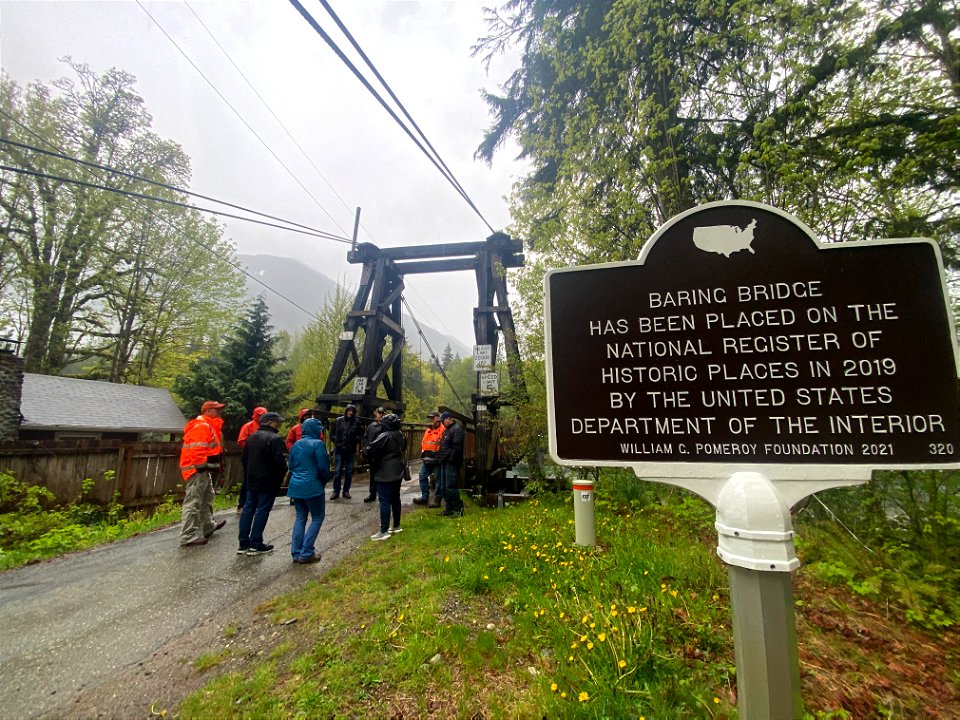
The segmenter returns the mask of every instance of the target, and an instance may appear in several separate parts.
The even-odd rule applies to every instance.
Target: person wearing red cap
[[[240,430],[237,441],[241,451],[250,436],[259,430],[259,418],[268,411],[266,407],[258,406],[253,409],[252,414],[252,419],[243,425]],[[246,480],[243,476],[238,497],[237,513],[241,514],[246,498]]]
[[[200,415],[188,422],[184,429],[180,461],[180,468],[186,487],[182,510],[182,522],[180,545],[188,547],[206,544],[210,536],[226,524],[225,520],[213,521],[213,473],[219,470],[222,451],[220,410],[225,406],[221,402],[211,400],[203,403]]]
[[[312,418],[312,410],[309,408],[302,408],[299,412],[298,417],[298,421],[287,433],[285,441],[285,445],[288,452],[292,450],[293,445],[302,437],[302,423],[307,419]]]

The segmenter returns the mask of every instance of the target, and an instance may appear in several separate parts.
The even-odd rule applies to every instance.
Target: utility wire
[[[444,368],[434,352],[413,313],[412,309],[406,299],[401,295],[400,297],[416,327],[421,339],[427,346],[429,352],[441,375],[446,382],[464,410],[467,415],[470,411],[467,405],[462,399],[446,374]]]
[[[183,0],[184,3],[212,40],[242,78],[264,107],[271,115],[290,140],[346,209],[352,211],[353,209],[346,202],[309,156],[290,131],[260,94],[256,88],[192,7],[188,0]],[[338,224],[337,227],[346,234],[346,230]],[[365,231],[370,234],[364,226]]]
[[[258,140],[264,147],[313,201],[342,231],[346,233],[333,216],[308,189],[303,183],[269,146],[240,113],[226,98],[214,84],[190,58],[172,37],[144,6],[141,1],[137,0],[137,3],[143,11],[153,22],[181,54],[200,75],[227,106]]]
[[[327,0],[318,0],[367,65],[410,123],[441,165],[458,191],[470,202],[470,199],[466,197],[466,192],[444,161],[394,92],[335,12]]]
[[[298,0],[288,0],[331,48],[340,59],[353,73],[431,162],[468,204],[492,232],[496,232],[456,180],[430,153],[369,82],[336,44],[333,40]]]
[[[335,239],[340,242],[351,243],[347,240],[323,235],[310,231],[300,230],[296,228],[263,221],[189,204],[99,184],[31,170],[4,165],[0,165],[0,170],[46,179],[102,190],[140,199],[147,200],[208,213],[289,231],[323,239]]]
[[[314,319],[321,319],[318,315],[300,305],[290,298],[265,283],[250,273],[242,266],[231,259],[217,252],[188,233],[171,221],[159,216],[153,215],[151,211],[138,203],[139,207],[143,207],[154,217],[162,222],[189,242],[218,258],[242,274],[289,303]],[[12,116],[0,110],[5,115],[25,131],[56,150],[62,150],[29,127]]]
[[[350,243],[350,238],[334,235],[318,229],[279,217],[264,213],[212,197],[197,193],[108,166],[76,158],[62,153],[45,150],[41,148],[19,142],[0,136],[0,142],[23,149],[62,159],[85,166],[102,170],[131,179],[143,182],[189,196],[197,197],[263,217],[308,230],[313,234],[326,237],[333,240]],[[0,113],[11,119],[14,118],[0,108]]]

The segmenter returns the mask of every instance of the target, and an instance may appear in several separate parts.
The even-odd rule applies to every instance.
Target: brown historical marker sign
[[[630,465],[662,477],[706,477],[727,475],[731,469],[785,466],[934,468],[960,466],[960,412],[956,342],[938,247],[928,239],[821,245],[804,224],[774,208],[746,201],[705,205],[674,218],[651,239],[639,261],[553,271],[546,278],[549,415],[552,454],[560,463]]]

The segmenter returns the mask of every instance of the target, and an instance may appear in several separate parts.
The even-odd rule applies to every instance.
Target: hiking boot
[[[340,494],[336,492],[334,492],[330,497],[329,499],[332,500],[337,500],[340,496]]]
[[[402,532],[403,530],[404,529],[398,526],[396,527],[391,528],[387,531],[391,534],[398,534]]]
[[[343,497],[346,499],[351,499],[352,496],[351,496],[349,492],[343,492]]]
[[[368,503],[372,502],[376,500],[376,495],[368,495],[367,497],[363,498],[363,503]]]
[[[420,506],[426,505],[428,504],[428,500],[424,498],[414,498],[412,502],[416,505],[422,505]]]
[[[207,534],[204,536],[207,538],[211,537],[213,533],[222,528],[226,525],[227,521],[225,519],[216,522],[213,529]]]
[[[313,555],[306,558],[297,558],[293,561],[298,564],[311,564],[316,563],[321,561],[321,554],[317,553]]]
[[[268,554],[273,552],[274,546],[269,544],[262,544],[258,546],[251,546],[247,551],[247,556],[256,556],[261,555]]]
[[[372,535],[371,538],[372,541],[381,541],[389,539],[391,537],[391,533],[389,532],[378,532]]]
[[[249,546],[239,546],[237,550],[237,554],[240,555],[246,555],[250,549]]]

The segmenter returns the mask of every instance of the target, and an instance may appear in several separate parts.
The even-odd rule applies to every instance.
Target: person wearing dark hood
[[[331,430],[331,439],[334,445],[336,467],[333,482],[333,492],[330,499],[335,500],[339,498],[342,490],[343,497],[349,499],[354,465],[358,446],[363,430],[356,412],[356,407],[350,403],[345,409],[344,415],[339,417],[333,422]]]
[[[407,440],[400,429],[400,421],[396,414],[389,414],[384,416],[381,422],[381,432],[372,442],[363,449],[364,455],[370,459],[375,476],[380,507],[380,531],[371,536],[372,540],[377,541],[389,539],[391,535],[401,532],[400,521],[401,513],[400,488],[406,466],[404,455]],[[390,525],[391,513],[393,517],[393,526]]]
[[[260,429],[249,438],[244,447],[242,456],[247,486],[247,497],[239,522],[239,543],[238,554],[257,555],[273,552],[273,545],[263,543],[263,534],[271,511],[287,470],[284,441],[278,434],[279,427],[283,419],[278,413],[268,412],[260,417]]]
[[[307,417],[302,423],[302,436],[292,447],[289,458],[290,479],[288,493],[295,506],[296,515],[292,530],[291,551],[293,563],[304,564],[319,562],[321,558],[320,553],[315,553],[315,543],[325,517],[325,486],[329,479],[329,458],[327,450],[322,440],[323,426],[319,420]],[[311,521],[308,528],[306,523],[309,514]]]
[[[242,450],[250,436],[256,432],[259,428],[259,420],[262,415],[268,411],[266,407],[258,406],[253,409],[251,420],[244,424],[239,431],[237,442],[240,449]],[[237,514],[241,513],[246,500],[246,490],[245,473],[242,473],[241,484],[238,497]]]
[[[364,433],[363,446],[365,447],[371,444],[374,439],[382,432],[382,420],[386,413],[385,408],[381,406],[374,410],[374,419],[368,424]],[[372,502],[377,499],[377,486],[375,478],[375,468],[371,459],[367,458],[369,465],[369,495],[363,499],[364,503]]]
[[[441,424],[446,428],[441,439],[437,459],[441,475],[445,502],[445,509],[440,514],[447,517],[459,517],[463,515],[464,505],[458,489],[459,471],[463,459],[464,431],[450,412],[444,411],[440,416]]]

